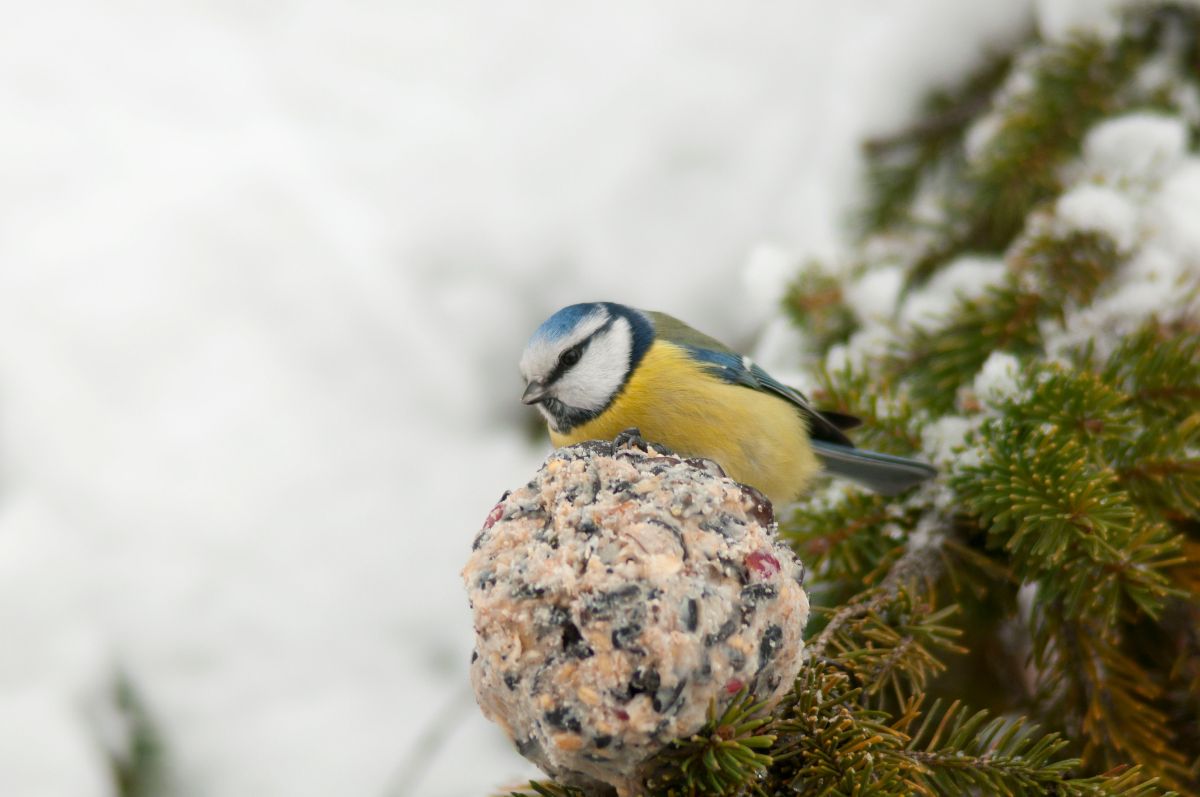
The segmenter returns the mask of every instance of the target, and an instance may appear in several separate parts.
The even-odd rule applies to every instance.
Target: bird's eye
[[[577,345],[567,350],[562,356],[561,361],[562,365],[566,367],[571,367],[578,363],[581,358],[582,351],[580,346]]]

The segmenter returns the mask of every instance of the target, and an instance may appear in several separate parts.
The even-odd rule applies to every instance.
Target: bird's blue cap
[[[582,319],[603,307],[603,304],[594,302],[569,305],[557,311],[539,326],[532,336],[532,340],[540,339],[550,341],[558,340],[568,335],[579,323]]]

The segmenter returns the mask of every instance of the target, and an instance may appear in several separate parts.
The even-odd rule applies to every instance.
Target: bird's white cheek
[[[559,399],[568,406],[586,410],[597,410],[605,406],[621,385],[624,375],[624,367],[608,367],[597,361],[586,363],[588,367],[578,369],[564,377],[563,382],[556,393]]]
[[[593,411],[600,410],[608,404],[624,382],[628,368],[631,346],[631,335],[628,324],[624,319],[620,319],[606,334],[598,335],[587,349],[581,362],[563,377],[557,391],[558,398],[568,406]]]

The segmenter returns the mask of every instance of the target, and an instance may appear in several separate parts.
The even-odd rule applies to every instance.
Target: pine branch
[[[877,232],[890,227],[913,223],[910,207],[922,183],[943,164],[955,170],[963,169],[960,141],[975,116],[989,107],[992,96],[1012,66],[1012,53],[1004,53],[987,58],[958,85],[934,93],[927,99],[922,119],[901,132],[867,141],[864,146],[869,168],[867,179],[870,195],[860,219],[860,225],[865,233]]]
[[[1161,525],[1146,522],[1117,484],[1115,475],[1091,462],[1086,449],[1054,427],[1049,430],[1018,425],[1006,418],[984,425],[985,459],[980,465],[961,469],[952,482],[969,510],[978,515],[988,532],[989,546],[1004,549],[1011,559],[1015,573],[1025,582],[1039,581],[1044,600],[1062,600],[1071,615],[1092,614],[1109,626],[1116,621],[1122,597],[1130,599],[1143,611],[1154,617],[1173,591],[1163,571],[1179,562],[1178,541]]]
[[[801,270],[789,286],[783,300],[783,308],[797,326],[807,333],[815,350],[823,351],[833,344],[845,341],[856,327],[854,312],[845,304],[840,281],[833,276],[825,273],[813,263]]]
[[[895,560],[902,552],[902,542],[893,534],[888,533],[890,523],[906,527],[912,519],[897,511],[897,506],[873,494],[846,491],[833,507],[815,501],[797,505],[780,527],[781,536],[788,540],[812,572],[818,575],[822,585],[835,584],[857,588],[871,580],[871,574]]]
[[[813,391],[813,397],[824,409],[855,415],[864,422],[854,433],[858,445],[887,453],[908,456],[920,451],[922,442],[916,427],[920,418],[912,402],[905,395],[900,395],[886,373],[868,374],[864,369],[854,370],[847,367],[835,373],[819,366],[816,376],[820,388]]]
[[[1042,673],[1040,702],[1047,717],[1051,717],[1083,740],[1083,761],[1093,767],[1112,767],[1132,760],[1143,762],[1164,781],[1186,788],[1187,774],[1186,757],[1175,743],[1177,739],[1166,714],[1154,704],[1162,698],[1162,689],[1148,672],[1118,648],[1114,634],[1089,622],[1072,619],[1060,604],[1049,604],[1038,615],[1034,631],[1034,663]]]
[[[900,750],[907,738],[890,725],[886,714],[862,708],[859,701],[862,689],[852,686],[848,673],[829,663],[814,662],[802,670],[793,694],[782,710],[783,718],[775,727],[780,739],[772,752],[775,763],[772,773],[784,790],[799,795],[837,795],[868,794],[890,797],[912,794],[905,771],[912,766],[902,758],[883,755],[887,751]]]
[[[963,633],[959,629],[942,623],[958,611],[954,605],[930,612],[927,606],[914,603],[908,593],[902,592],[882,610],[872,610],[855,623],[833,635],[829,642],[829,649],[834,659],[855,671],[866,686],[863,694],[868,697],[880,696],[886,689],[899,707],[906,704],[914,695],[924,692],[930,678],[944,671],[946,667],[937,656],[938,652],[965,653],[966,649],[953,642]]]
[[[1101,373],[1104,382],[1121,388],[1128,394],[1130,407],[1139,413],[1144,423],[1165,416],[1176,423],[1188,423],[1197,412],[1200,405],[1200,327],[1195,325],[1168,327],[1152,321],[1126,338],[1108,359]],[[1188,429],[1188,437],[1192,443],[1200,439],[1200,429]]]
[[[1041,734],[1037,725],[1029,725],[1024,718],[995,718],[989,721],[986,710],[970,714],[956,701],[942,714],[935,727],[933,720],[939,716],[939,704],[935,704],[928,712],[924,723],[905,748],[904,755],[921,765],[912,776],[926,794],[958,795],[976,792],[997,795],[1017,795],[1031,793],[1050,793],[1066,795],[1126,795],[1130,797],[1162,793],[1135,768],[1116,778],[1072,778],[1071,774],[1079,764],[1079,760],[1056,758],[1070,743],[1057,733]]]
[[[709,704],[707,723],[690,738],[676,740],[652,765],[645,784],[649,793],[666,797],[696,797],[700,795],[727,795],[743,793],[748,789],[760,794],[765,794],[754,782],[763,778],[774,759],[762,751],[771,747],[777,739],[773,733],[763,733],[771,719],[764,714],[765,704],[758,702],[743,688],[719,717],[716,713],[715,700]]]
[[[890,569],[886,578],[876,586],[862,592],[851,601],[832,611],[831,617],[819,635],[807,645],[806,655],[810,660],[825,656],[827,646],[852,623],[860,623],[874,616],[878,617],[889,603],[897,598],[902,592],[919,595],[929,593],[942,561],[933,547],[920,547],[908,550]]]
[[[540,781],[530,780],[527,788],[516,791],[509,791],[505,797],[587,797],[583,790],[551,781]]]
[[[1043,47],[1028,75],[1029,89],[1013,93],[998,110],[998,127],[977,159],[968,164],[961,189],[946,199],[951,220],[940,239],[915,261],[910,272],[910,284],[921,284],[944,263],[967,251],[1002,251],[1024,224],[1030,211],[1060,191],[1059,166],[1078,150],[1085,132],[1099,117],[1116,110],[1116,97],[1146,53],[1126,40],[1108,45],[1095,38],[1082,37],[1062,43]]]
[[[120,797],[151,797],[161,792],[164,784],[165,752],[160,734],[141,696],[127,675],[120,673],[115,682],[115,703],[126,725],[126,747],[112,756],[110,763],[117,792]]]
[[[899,344],[888,368],[890,372],[908,375],[906,382],[916,403],[929,407],[935,414],[945,414],[954,408],[959,388],[976,374],[993,351],[1004,351],[1019,356],[1029,355],[1040,351],[1042,339],[1038,321],[1045,309],[1042,299],[1036,294],[1023,290],[1014,277],[1002,285],[989,288],[982,297],[963,302],[954,318],[940,328],[918,328],[909,341]]]
[[[1003,284],[989,288],[982,297],[962,302],[954,315],[939,326],[918,327],[908,340],[900,340],[887,370],[904,379],[916,403],[939,413],[952,411],[959,389],[975,376],[992,352],[1001,350],[1022,358],[1041,353],[1043,324],[1048,320],[1061,320],[1066,305],[1091,301],[1102,279],[1112,273],[1122,261],[1115,245],[1107,236],[1090,232],[1055,233],[1044,220],[1038,220],[1005,259],[1011,275]]]

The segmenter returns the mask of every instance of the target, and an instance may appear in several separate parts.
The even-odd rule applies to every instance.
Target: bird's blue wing
[[[809,421],[813,449],[829,472],[857,482],[880,494],[896,495],[936,475],[936,469],[916,460],[855,448],[853,444],[834,424],[811,405],[802,393],[779,382],[748,359],[732,353],[685,347],[697,359],[709,366],[711,372],[728,382],[774,393],[794,403]]]
[[[688,352],[692,357],[707,367],[714,376],[727,382],[778,395],[795,405],[807,420],[814,450],[828,471],[860,483],[881,494],[894,495],[936,475],[937,471],[929,465],[914,460],[855,448],[838,426],[849,428],[857,424],[857,419],[837,414],[831,419],[815,408],[801,392],[781,383],[756,364],[721,343],[662,313],[647,313],[653,320],[658,335]]]
[[[748,358],[731,351],[722,351],[682,344],[683,348],[694,358],[704,364],[711,373],[724,381],[775,394],[793,403],[807,419],[811,434],[815,439],[824,440],[844,446],[853,447],[852,443],[838,427],[813,406],[802,393],[781,383]]]

